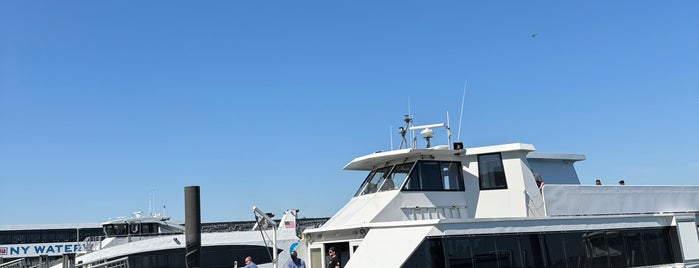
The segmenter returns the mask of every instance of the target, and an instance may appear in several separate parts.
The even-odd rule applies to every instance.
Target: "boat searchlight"
[[[426,147],[430,149],[430,139],[434,136],[434,131],[430,128],[440,127],[444,127],[445,125],[444,123],[440,123],[438,124],[434,124],[410,127],[410,130],[421,130],[420,135],[421,133],[422,137],[426,140]]]

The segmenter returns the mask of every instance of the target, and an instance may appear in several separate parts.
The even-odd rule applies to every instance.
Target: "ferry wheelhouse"
[[[517,143],[468,148],[461,145],[428,147],[433,128],[445,125],[409,126],[409,130],[422,130],[428,149],[408,148],[374,153],[356,158],[343,168],[367,173],[353,197],[322,227],[304,231],[303,251],[310,267],[324,267],[329,260],[328,248],[335,247],[343,267],[615,267],[699,267],[699,241],[697,231],[697,213],[699,209],[699,186],[609,186],[581,185],[573,164],[586,158],[579,154],[539,153],[531,144]]]

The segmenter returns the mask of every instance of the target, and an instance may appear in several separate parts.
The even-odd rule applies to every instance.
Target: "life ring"
[[[140,223],[132,222],[130,225],[129,230],[131,234],[138,234],[140,231]]]

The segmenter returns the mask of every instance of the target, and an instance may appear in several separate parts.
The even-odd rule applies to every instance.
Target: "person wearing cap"
[[[298,255],[296,251],[292,251],[290,254],[291,258],[287,264],[286,268],[306,268],[305,262],[296,255]]]

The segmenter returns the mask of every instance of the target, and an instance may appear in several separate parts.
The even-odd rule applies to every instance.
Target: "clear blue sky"
[[[417,125],[445,122],[447,110],[456,136],[465,79],[468,84],[460,137],[468,147],[516,142],[531,143],[541,152],[584,153],[589,160],[577,163],[579,178],[590,185],[596,177],[609,184],[623,178],[629,184],[699,184],[699,1],[303,1],[0,1],[0,224],[99,222],[139,210],[148,212],[149,196],[154,193],[156,207],[179,221],[184,219],[184,186],[201,186],[202,221],[252,220],[252,205],[280,215],[285,208],[299,208],[304,217],[329,217],[351,198],[366,174],[340,170],[352,158],[390,147],[390,130],[399,127],[409,107]],[[393,141],[396,147],[400,139],[394,130]],[[433,143],[447,143],[437,137]]]

